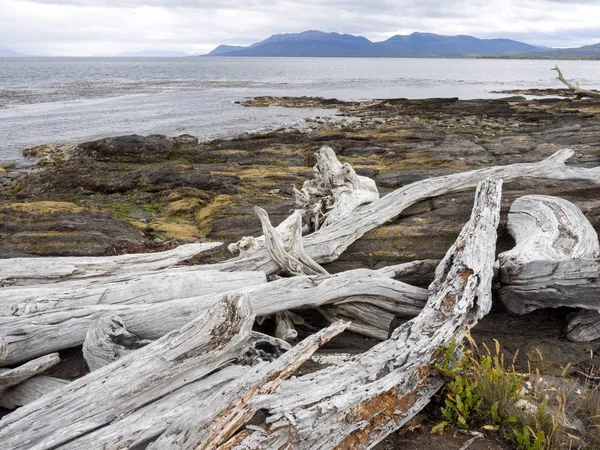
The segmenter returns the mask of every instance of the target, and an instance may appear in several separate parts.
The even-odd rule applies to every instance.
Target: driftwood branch
[[[132,254],[110,257],[48,257],[0,259],[0,286],[51,283],[71,279],[93,278],[114,275],[121,275],[134,272],[151,272],[175,265],[200,253],[208,251],[223,244],[219,242],[211,243],[198,243],[182,245],[174,249],[163,252],[140,254]]]
[[[600,98],[600,92],[587,90],[581,88],[578,82],[572,83],[565,79],[561,71],[556,64],[555,68],[551,69],[557,72],[557,79],[559,80],[575,93],[579,98],[583,97]]]
[[[260,431],[248,430],[240,432],[220,448],[227,449],[327,449],[342,448],[363,449],[370,448],[391,432],[400,427],[421,410],[442,384],[433,368],[438,350],[454,341],[460,342],[469,329],[491,309],[491,285],[495,252],[496,230],[499,220],[501,182],[485,181],[478,189],[471,219],[465,226],[454,244],[436,270],[436,278],[431,285],[428,303],[418,317],[399,327],[389,339],[342,366],[332,367],[285,382],[276,393],[257,398],[255,406],[269,409],[270,415]]]
[[[60,362],[60,358],[57,353],[53,353],[32,360],[16,368],[9,370],[0,372],[0,389],[6,389],[21,383],[34,376],[42,373],[48,369],[55,366]]]
[[[304,250],[302,243],[302,219],[300,215],[294,214],[295,219],[291,225],[289,240],[287,245],[277,231],[271,224],[267,212],[263,209],[255,206],[254,210],[261,223],[265,239],[265,245],[269,254],[280,267],[283,271],[292,275],[327,275],[327,271],[314,261]]]
[[[363,205],[377,200],[379,195],[375,182],[369,178],[357,175],[354,170],[348,163],[342,164],[337,158],[333,150],[327,146],[323,146],[315,153],[316,163],[313,169],[314,178],[305,182],[300,190],[294,188],[294,193],[298,209],[275,228],[277,234],[281,236],[283,243],[286,244],[292,240],[295,233],[296,221],[300,220],[300,231],[313,231],[348,217],[353,211]],[[264,235],[256,238],[252,237],[245,237],[227,247],[232,254],[252,252],[264,247],[265,240],[268,236],[263,224]]]
[[[600,311],[583,309],[571,316],[566,330],[568,339],[577,342],[589,342],[600,338]]]

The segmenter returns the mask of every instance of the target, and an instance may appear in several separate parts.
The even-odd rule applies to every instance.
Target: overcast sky
[[[297,32],[313,29],[361,35],[375,41],[386,39],[396,34],[407,34],[418,31],[452,35],[467,34],[482,38],[503,37],[520,40],[532,44],[559,47],[578,46],[600,42],[600,0],[305,0],[296,2],[281,0],[15,0],[0,0],[0,47],[28,53],[78,56],[148,50],[175,50],[198,54],[206,53],[219,44],[247,45],[277,33]]]

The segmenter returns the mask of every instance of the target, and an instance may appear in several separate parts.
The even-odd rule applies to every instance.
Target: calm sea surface
[[[555,78],[554,61],[436,59],[283,58],[191,58],[0,58],[0,161],[22,161],[22,149],[43,143],[74,143],[112,135],[160,133],[170,135],[189,133],[204,139],[230,136],[247,131],[286,125],[311,116],[336,114],[332,111],[277,108],[245,108],[233,102],[257,95],[309,95],[353,99],[404,97],[412,98],[445,97],[475,98],[500,96],[490,91],[507,89],[562,87]],[[600,61],[560,61],[559,65],[568,78],[577,78],[584,87],[600,88]]]

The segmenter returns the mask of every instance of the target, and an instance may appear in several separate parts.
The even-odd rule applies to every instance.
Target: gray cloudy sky
[[[263,39],[275,33],[296,32],[312,29],[362,35],[372,40],[383,40],[395,34],[408,34],[415,31],[434,32],[441,34],[467,34],[482,38],[505,37],[524,41],[533,44],[564,47],[600,43],[600,0],[306,0],[302,1],[268,0],[0,0],[0,46],[18,51],[54,55],[91,55],[146,50],[179,50],[198,54],[207,52],[220,43],[246,45]]]

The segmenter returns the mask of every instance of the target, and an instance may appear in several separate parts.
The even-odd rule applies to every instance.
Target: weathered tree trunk
[[[507,227],[511,235],[515,238],[516,246],[511,250],[500,254],[498,258],[500,267],[499,276],[501,287],[498,292],[501,300],[510,311],[517,314],[524,314],[539,308],[558,307],[564,306],[591,309],[600,309],[600,290],[593,281],[600,278],[600,249],[597,234],[587,219],[575,205],[563,199],[548,196],[530,195],[519,198],[513,202],[508,217]]]
[[[435,281],[431,284],[428,303],[419,316],[396,329],[391,338],[342,366],[332,367],[284,382],[276,393],[257,398],[254,406],[269,409],[270,415],[260,430],[244,430],[219,448],[226,449],[282,449],[286,448],[320,450],[350,448],[359,450],[370,448],[391,432],[400,427],[421,410],[442,384],[432,367],[443,352],[439,350],[455,341],[460,343],[464,336],[479,319],[487,314],[491,306],[491,286],[495,253],[496,229],[499,221],[501,182],[488,180],[479,185],[471,218],[437,269]]]
[[[154,273],[132,274],[99,278],[91,280],[68,281],[49,285],[25,286],[17,286],[0,289],[0,315],[26,315],[46,311],[95,305],[114,304],[118,305],[156,303],[214,293],[219,293],[265,283],[267,277],[261,272],[239,272],[197,271],[192,267],[169,269]]]
[[[215,248],[223,244],[219,242],[198,243],[182,245],[174,249],[163,252],[140,254],[132,254],[110,257],[47,257],[0,259],[0,286],[51,283],[68,279],[92,278],[113,275],[121,275],[134,272],[150,272],[173,266],[198,254]]]
[[[111,315],[119,316],[128,330],[143,339],[156,339],[173,330],[181,327],[210,307],[221,298],[223,294],[211,294],[155,304],[131,305],[96,305],[78,308],[44,312],[21,316],[0,316],[0,338],[8,344],[8,352],[4,360],[0,360],[0,366],[7,366],[58,350],[83,344],[89,328],[102,316]],[[379,299],[390,303],[389,308],[399,315],[415,316],[426,302],[426,290],[408,285],[367,269],[358,269],[330,276],[302,276],[284,279],[230,292],[245,292],[248,296],[252,309],[257,316],[269,315],[291,309],[308,309],[343,301],[357,301]]]
[[[95,430],[118,418],[132,413],[147,404],[185,385],[202,378],[220,368],[243,353],[250,335],[255,316],[250,310],[246,296],[230,296],[218,303],[205,314],[181,328],[139,350],[89,374],[50,394],[11,413],[0,422],[0,440],[4,449],[40,450],[54,448]]]
[[[566,180],[586,180],[600,184],[600,168],[587,169],[567,166],[563,163],[575,153],[570,149],[564,149],[537,163],[522,163],[481,169],[426,179],[404,186],[356,211],[352,215],[326,226],[303,238],[303,244],[307,254],[319,264],[335,261],[349,246],[367,232],[395,218],[408,207],[424,199],[474,188],[479,182],[487,178],[495,178],[502,179],[506,182],[522,178]],[[266,249],[259,249],[221,263],[205,266],[204,269],[233,271],[248,270],[262,270],[269,274],[277,272],[280,268],[270,257]]]
[[[600,98],[600,92],[581,89],[578,82],[572,83],[565,79],[561,71],[556,64],[555,68],[551,69],[556,71],[558,75],[558,79],[570,89],[573,90],[577,97],[581,98],[582,97]]]

